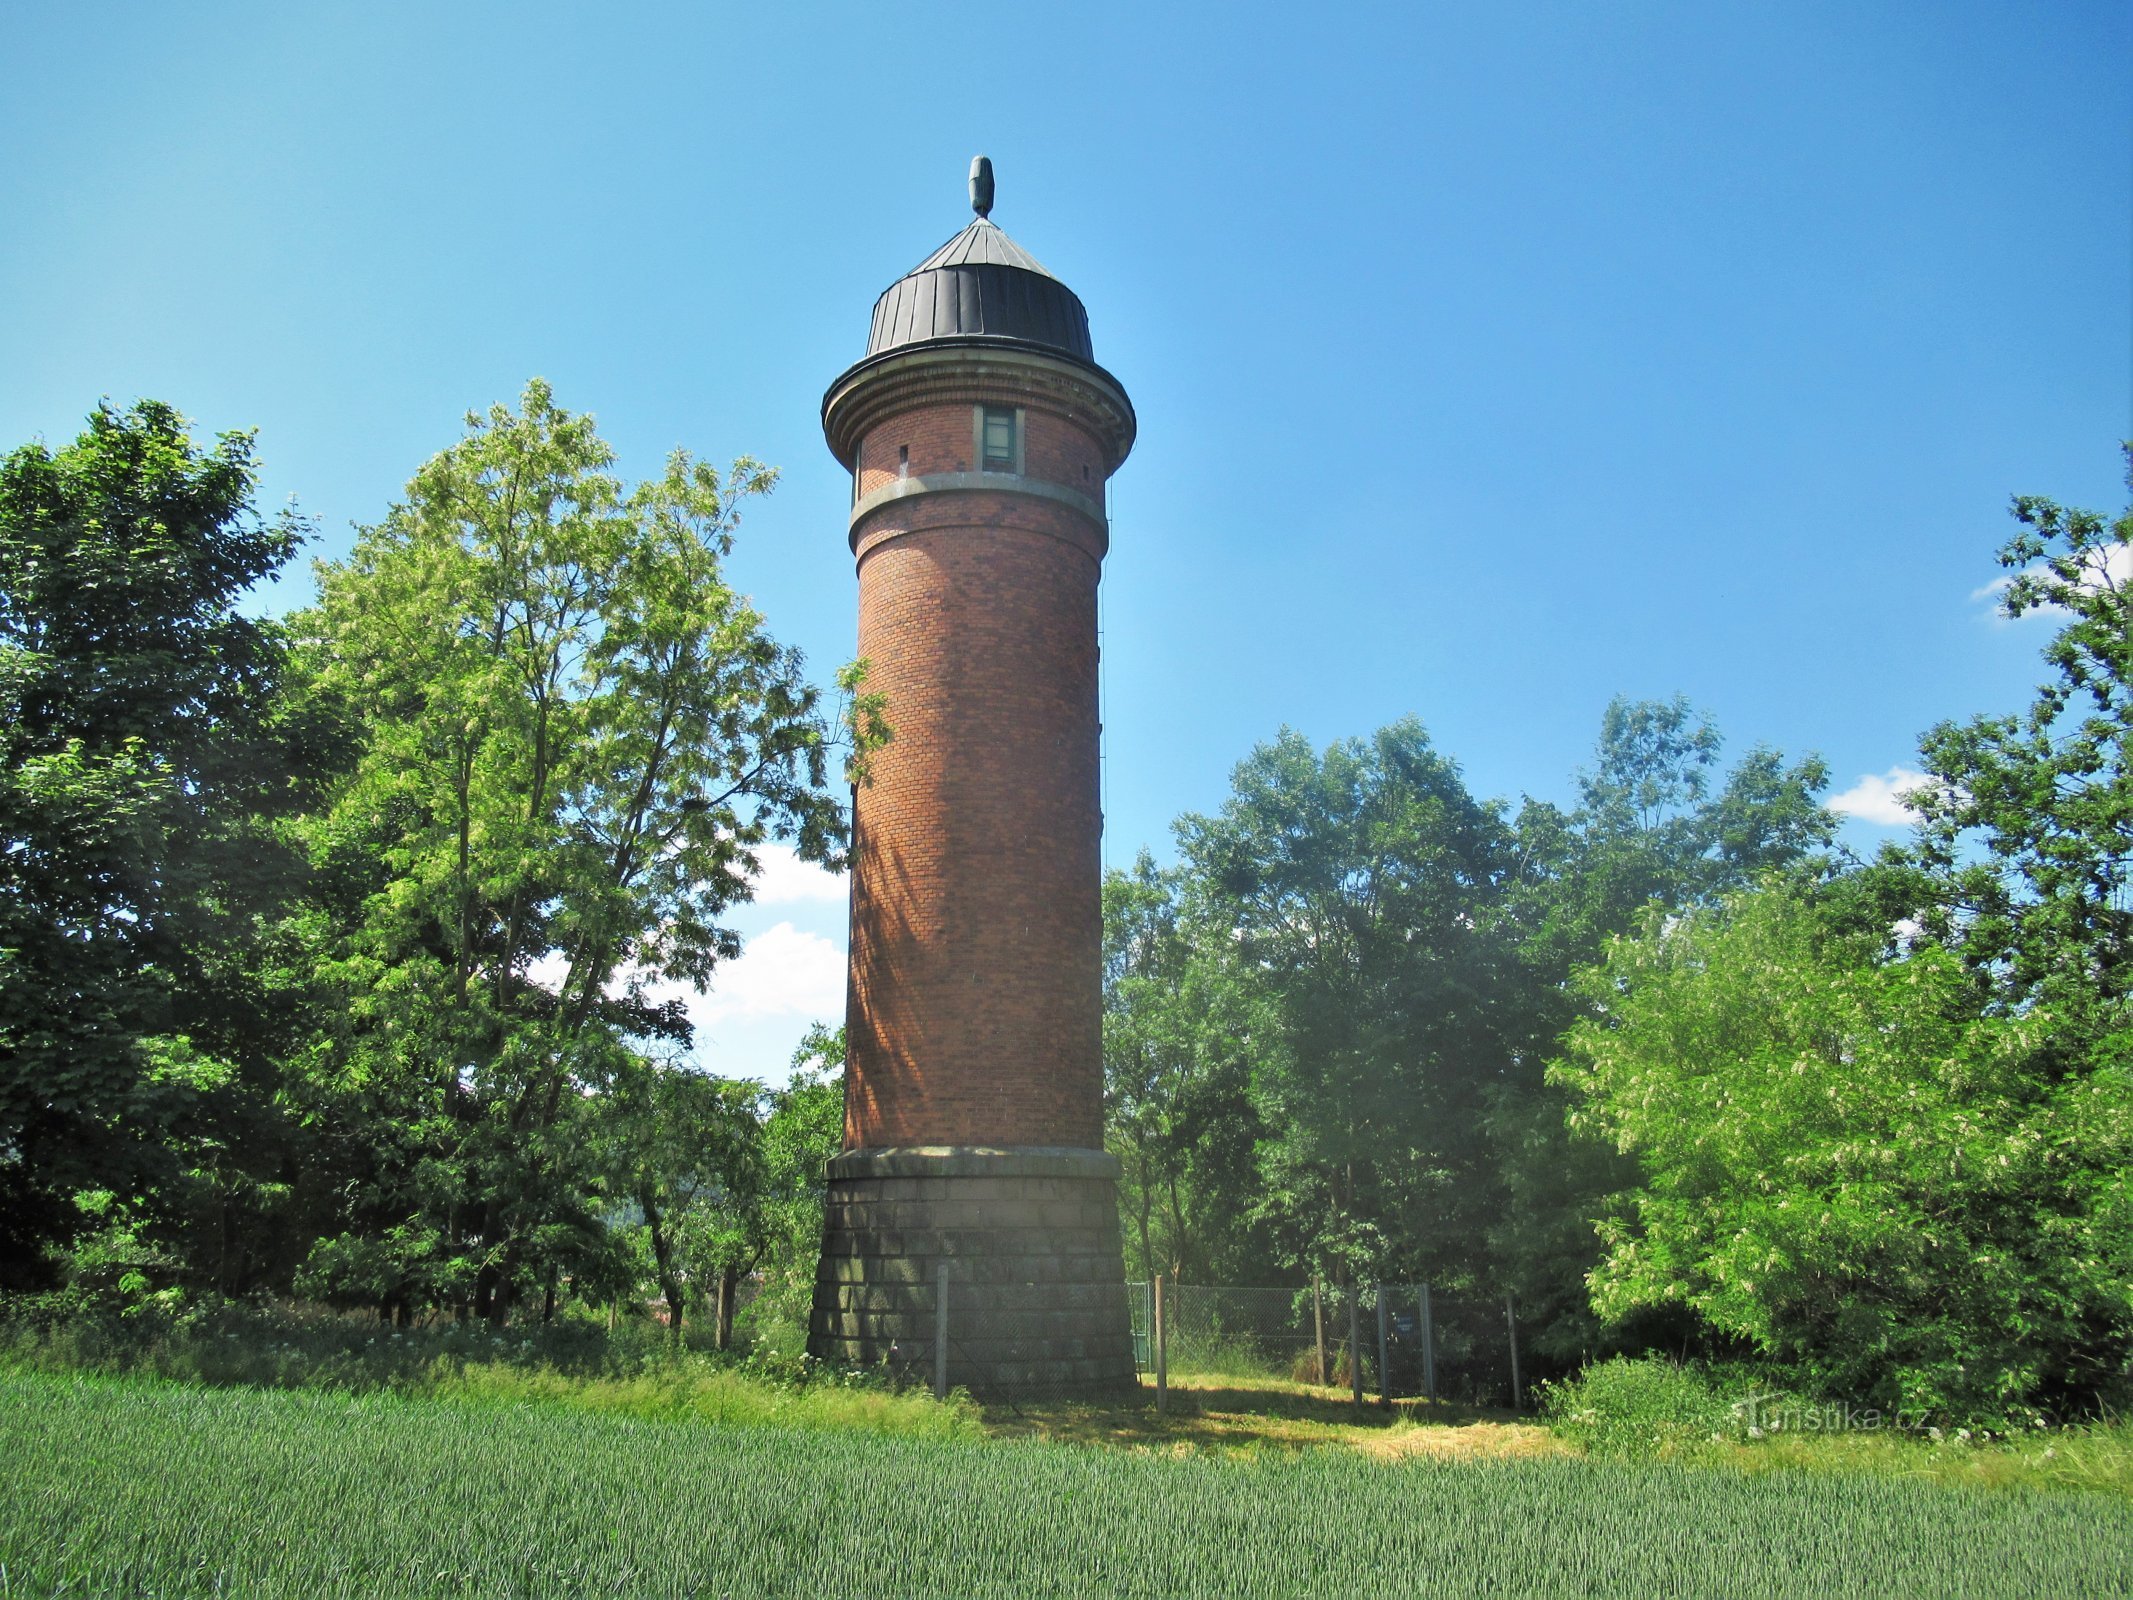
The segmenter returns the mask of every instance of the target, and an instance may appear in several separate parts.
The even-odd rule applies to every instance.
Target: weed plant
[[[1288,1378],[1291,1361],[1268,1350],[1262,1343],[1247,1334],[1222,1331],[1174,1330],[1167,1343],[1167,1363],[1170,1372],[1252,1381]]]

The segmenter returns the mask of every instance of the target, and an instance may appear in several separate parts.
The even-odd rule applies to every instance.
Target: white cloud
[[[699,995],[690,985],[652,978],[633,966],[612,978],[607,991],[619,996],[636,980],[644,998],[655,1005],[678,1000],[693,1027],[692,1053],[701,1065],[716,1061],[719,1073],[783,1081],[794,1043],[811,1023],[840,1024],[844,1018],[847,959],[842,944],[784,921],[746,942],[740,956],[715,967],[711,992]],[[528,976],[551,987],[563,980],[568,962],[553,952],[528,966]]]
[[[769,843],[755,849],[760,868],[755,878],[754,904],[763,906],[817,902],[842,903],[847,897],[849,881],[842,875],[833,873],[815,863],[804,861],[788,845]]]
[[[787,920],[748,941],[739,957],[716,968],[710,993],[701,997],[685,995],[693,1022],[701,1029],[725,1020],[749,1020],[784,1016],[833,1020],[842,1014],[845,999],[846,955],[834,942],[818,934],[801,931]]]
[[[551,951],[530,962],[526,969],[526,977],[551,989],[563,979],[567,972],[568,964],[567,958],[559,952]]]
[[[1893,827],[1909,825],[1918,819],[1904,798],[1910,792],[1931,786],[1933,780],[1923,773],[1899,766],[1881,775],[1864,775],[1850,788],[1826,801],[1827,809],[1874,824]]]

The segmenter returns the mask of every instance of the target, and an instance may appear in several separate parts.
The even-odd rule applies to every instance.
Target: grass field
[[[538,1402],[198,1387],[17,1372],[0,1377],[0,1594],[550,1594],[745,1595],[1318,1594],[2059,1596],[2133,1594],[2133,1505],[2115,1495],[1963,1490],[1896,1478],[1793,1474],[1758,1476],[1559,1458],[1384,1464],[1348,1450],[1278,1451],[1241,1461],[1200,1452],[705,1424]]]

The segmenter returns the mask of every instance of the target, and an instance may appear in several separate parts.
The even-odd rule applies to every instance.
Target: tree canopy
[[[2133,982],[2133,506],[2113,519],[2036,496],[2020,496],[2012,511],[2022,530],[1999,551],[2002,608],[2010,618],[2038,615],[2062,620],[2043,657],[2054,672],[2023,714],[1981,716],[1932,728],[1920,745],[1929,782],[1907,796],[1922,818],[1916,842],[1891,861],[1918,869],[1907,882],[1920,899],[1918,913],[1934,933],[1991,975],[2009,1001],[2046,997],[2060,1006],[2103,1006],[2113,1026]],[[2133,445],[2127,446],[2128,484],[2133,488]]]
[[[245,588],[286,561],[305,533],[293,512],[262,519],[251,507],[257,474],[251,434],[228,433],[203,450],[171,407],[146,401],[123,412],[100,405],[78,438],[57,450],[27,444],[0,464],[0,1083],[0,1285],[41,1276],[47,1245],[126,1216],[135,1196],[158,1188],[174,1216],[207,1223],[229,1190],[245,1188],[241,1132],[271,1093],[272,1010],[258,983],[259,923],[288,894],[295,860],[282,824],[312,799],[326,760],[318,730],[283,697],[288,655],[283,628],[238,611]]]
[[[823,1224],[822,1163],[841,1141],[841,1036],[811,1032],[782,1087],[703,1071],[683,1002],[741,948],[731,920],[773,842],[832,868],[845,859],[844,799],[893,716],[855,663],[821,686],[726,577],[740,516],[776,475],[746,456],[719,470],[678,451],[654,478],[627,483],[594,426],[536,382],[431,459],[285,624],[246,614],[245,590],[291,558],[302,521],[257,514],[251,436],[196,443],[168,406],[99,407],[77,440],[0,460],[0,1289],[49,1286],[96,1305],[290,1293],[390,1317],[547,1317],[627,1305],[727,1343],[742,1284],[755,1286],[757,1330],[804,1321]],[[1480,799],[1416,719],[1320,747],[1286,729],[1245,756],[1218,808],[1178,819],[1173,863],[1145,854],[1104,881],[1105,1116],[1134,1267],[1226,1283],[1423,1281],[1516,1304],[1530,1371],[1562,1372],[1613,1348],[1751,1360],[1782,1382],[1887,1408],[1999,1419],[2123,1403],[2133,1347],[2133,903],[2132,522],[2025,496],[2001,559],[2005,610],[2056,624],[2031,706],[1929,730],[1914,836],[1865,863],[1838,848],[1823,762],[1754,745],[1727,767],[1718,728],[1684,698],[1611,702],[1566,801]]]
[[[819,1099],[698,1071],[680,998],[740,949],[725,913],[749,895],[766,841],[835,867],[845,846],[842,795],[887,729],[857,665],[837,675],[838,707],[723,576],[741,511],[776,475],[747,457],[716,471],[677,451],[655,479],[626,485],[594,427],[535,381],[518,404],[476,415],[344,560],[319,566],[319,603],[280,625],[245,615],[243,591],[290,558],[304,525],[254,515],[251,437],[197,447],[169,407],[101,408],[70,447],[19,449],[0,468],[0,825],[0,1204],[10,1278],[65,1275],[81,1293],[298,1292],[403,1317],[437,1309],[486,1315],[621,1292],[646,1266],[680,1323],[685,1301],[791,1243],[794,1165],[813,1158]],[[786,1100],[808,1104],[807,1135],[794,1133]]]
[[[477,1314],[493,1314],[557,1270],[579,1270],[602,1240],[574,1171],[584,1159],[581,1103],[642,1079],[632,1059],[651,1042],[688,1040],[679,1002],[657,998],[660,983],[701,987],[740,944],[721,916],[749,893],[759,843],[787,839],[805,860],[840,862],[845,818],[831,780],[840,734],[796,651],[778,644],[721,571],[743,505],[773,487],[775,473],[744,457],[720,473],[676,451],[662,476],[625,489],[590,419],[563,411],[537,381],[519,405],[469,417],[467,437],[426,464],[382,523],[362,530],[348,561],[320,567],[320,605],[297,621],[316,689],[365,731],[351,778],[313,825],[314,855],[336,894],[319,927],[320,973],[344,1022],[321,1039],[308,1073],[323,1118],[352,1095],[385,1101],[406,1137],[386,1160],[367,1142],[349,1151],[349,1249],[329,1239],[315,1264],[314,1288],[388,1301],[469,1295]],[[717,1119],[684,1082],[644,1088],[665,1111],[637,1119],[647,1131],[684,1114],[710,1131]],[[399,1247],[350,1253],[355,1239],[383,1236]]]

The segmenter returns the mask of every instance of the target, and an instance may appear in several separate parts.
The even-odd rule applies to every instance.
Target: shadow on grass
[[[1546,1428],[1514,1413],[1402,1399],[1385,1409],[1370,1397],[1358,1408],[1349,1391],[1271,1378],[1187,1374],[1172,1378],[1166,1410],[1157,1412],[1153,1384],[1145,1379],[1139,1393],[1108,1402],[1056,1401],[987,1405],[982,1409],[985,1431],[999,1437],[1041,1437],[1063,1442],[1149,1448],[1177,1453],[1280,1453],[1334,1447],[1388,1459],[1429,1456],[1470,1459],[1571,1453]]]

